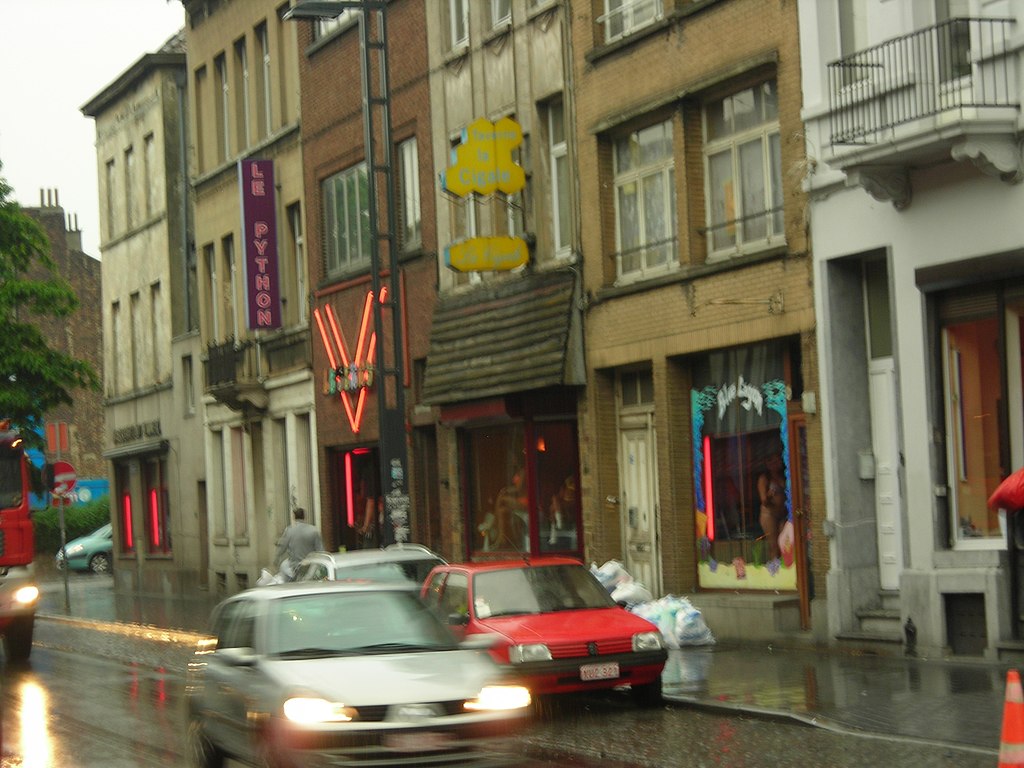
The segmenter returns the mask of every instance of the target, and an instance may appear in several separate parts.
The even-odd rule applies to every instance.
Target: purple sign
[[[242,213],[242,238],[244,243],[248,328],[253,330],[281,328],[280,296],[276,231],[276,213],[273,172],[273,160],[250,160],[239,161],[239,177]]]

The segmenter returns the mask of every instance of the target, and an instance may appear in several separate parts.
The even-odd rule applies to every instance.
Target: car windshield
[[[432,568],[442,562],[435,557],[397,562],[385,562],[371,563],[355,566],[338,566],[335,570],[335,580],[359,579],[382,580],[409,580],[418,584],[422,583]]]
[[[319,594],[298,595],[270,601],[269,614],[270,634],[268,650],[271,655],[295,658],[318,656],[445,650],[456,647],[453,637],[445,626],[436,619],[413,593],[380,591],[337,592],[326,591]]]
[[[552,566],[533,566],[481,572],[474,577],[473,588],[474,607],[478,618],[610,607],[615,605],[608,592],[587,569],[581,566],[567,564]]]

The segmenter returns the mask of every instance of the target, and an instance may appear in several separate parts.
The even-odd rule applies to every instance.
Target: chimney
[[[80,228],[78,227],[77,214],[74,214],[72,223],[72,216],[69,214],[67,218],[66,233],[66,238],[67,246],[70,251],[82,252],[82,234]]]

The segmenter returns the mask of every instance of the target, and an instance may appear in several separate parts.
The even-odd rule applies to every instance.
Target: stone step
[[[902,642],[903,634],[900,614],[898,610],[880,609],[862,609],[856,613],[861,631],[877,634],[887,635],[892,634]]]
[[[902,634],[896,634],[884,632],[871,632],[860,630],[853,630],[839,633],[835,637],[840,646],[847,650],[870,654],[883,655],[887,656],[900,655],[904,654],[904,646]]]

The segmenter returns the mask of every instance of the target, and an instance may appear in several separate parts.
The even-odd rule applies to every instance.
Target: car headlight
[[[284,716],[289,720],[301,724],[310,724],[334,722],[349,722],[356,716],[355,710],[340,703],[313,697],[292,697],[285,701],[283,707]]]
[[[542,643],[513,645],[509,649],[509,654],[510,662],[514,664],[536,661],[549,661],[552,657],[548,646]]]
[[[84,550],[84,545],[76,545],[71,547],[66,548],[66,553],[68,557],[72,557],[81,554]]]
[[[27,605],[36,601],[39,596],[39,589],[34,585],[28,585],[18,589],[14,594],[14,601],[22,605]]]
[[[529,690],[523,686],[511,685],[490,685],[483,688],[475,699],[467,700],[464,705],[466,709],[477,711],[513,710],[528,707],[531,703],[531,696]]]
[[[633,651],[640,651],[657,650],[663,648],[663,640],[660,631],[649,631],[635,634],[632,639],[632,645]]]

